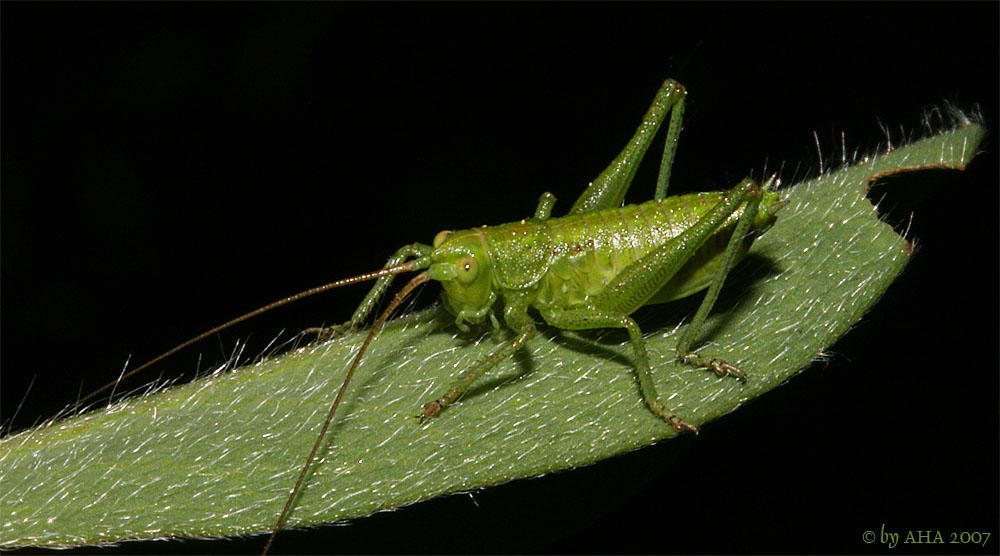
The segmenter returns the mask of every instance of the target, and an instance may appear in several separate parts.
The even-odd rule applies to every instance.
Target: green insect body
[[[443,407],[455,401],[484,372],[528,341],[535,333],[535,324],[527,309],[533,306],[548,324],[562,329],[626,328],[632,337],[643,394],[652,411],[671,423],[677,431],[695,428],[662,406],[652,385],[646,350],[637,324],[627,316],[643,305],[677,300],[705,289],[720,275],[730,243],[734,244],[727,267],[744,255],[755,238],[772,226],[782,205],[778,194],[747,181],[732,191],[684,195],[616,208],[590,211],[552,219],[540,208],[537,218],[497,226],[439,233],[432,247],[417,244],[411,247],[423,256],[414,261],[433,279],[442,282],[444,307],[456,317],[456,325],[464,329],[489,317],[497,325],[491,309],[498,299],[503,299],[505,321],[518,335],[516,340],[469,368],[443,396],[424,405],[423,419],[437,416]],[[741,371],[720,361],[712,367],[743,376]],[[736,242],[732,239],[742,218],[747,228]],[[756,194],[756,205],[749,214],[750,193]]]
[[[537,221],[530,220],[439,235],[430,256],[435,264],[456,264],[462,268],[455,272],[463,279],[442,279],[444,306],[454,315],[458,326],[480,323],[497,298],[496,293],[513,292],[526,296],[530,304],[544,315],[588,306],[614,286],[615,279],[630,265],[674,240],[714,208],[723,198],[721,191],[669,197],[640,204]],[[668,302],[689,296],[708,287],[718,269],[725,249],[742,214],[742,207],[716,229],[666,284],[647,298],[637,297],[623,300],[616,308],[630,314],[642,305]],[[742,259],[754,239],[771,227],[781,203],[777,192],[764,192],[759,210],[735,257]]]

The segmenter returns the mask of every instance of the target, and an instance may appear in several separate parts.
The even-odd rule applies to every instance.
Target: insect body
[[[434,417],[498,359],[527,342],[535,333],[535,323],[528,313],[528,306],[537,310],[548,324],[562,329],[627,328],[634,346],[641,383],[646,383],[650,371],[641,332],[629,315],[643,305],[680,299],[706,288],[717,274],[739,219],[745,215],[750,229],[734,245],[736,259],[744,255],[754,238],[771,227],[780,204],[777,193],[766,191],[755,214],[748,213],[745,195],[761,193],[748,181],[732,193],[705,193],[672,197],[619,208],[591,211],[554,219],[541,218],[493,227],[439,234],[429,255],[428,276],[443,283],[443,304],[455,316],[458,327],[480,322],[489,316],[498,297],[503,299],[505,322],[519,334],[512,343],[469,369],[441,398],[425,404],[423,418]],[[695,428],[665,409],[651,386],[642,390],[651,411],[669,421],[678,431]]]

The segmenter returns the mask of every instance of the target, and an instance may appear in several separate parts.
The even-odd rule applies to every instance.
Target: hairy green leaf
[[[363,335],[354,333],[249,366],[9,436],[0,445],[0,545],[65,547],[167,537],[213,537],[268,532],[272,527]],[[459,334],[448,315],[436,307],[391,322],[363,361],[288,521],[289,528],[353,518],[450,493],[584,465],[674,436],[672,428],[649,412],[638,392],[627,335],[621,331],[568,332],[547,328],[516,357],[498,366],[458,403],[424,426],[415,418],[422,403],[438,396],[454,376],[510,333]],[[703,353],[725,358],[749,373],[746,384],[673,362],[673,349],[682,321],[691,314],[698,300],[645,308],[636,315],[646,334],[657,381],[664,403],[689,422],[701,425],[774,388],[810,364],[873,305],[908,261],[909,243],[879,219],[864,193],[873,178],[910,170],[965,167],[985,131],[976,124],[967,125],[861,161],[855,165],[790,188],[777,224],[755,244],[750,256],[732,273],[700,339]]]

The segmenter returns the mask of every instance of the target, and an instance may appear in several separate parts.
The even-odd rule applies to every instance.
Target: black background
[[[880,121],[900,140],[904,130],[920,133],[922,112],[947,100],[967,109],[979,102],[988,125],[997,130],[997,4],[677,5],[16,4],[2,5],[2,422],[16,430],[53,414],[84,392],[115,378],[129,356],[138,363],[224,320],[292,292],[381,266],[391,252],[408,241],[430,242],[437,230],[501,223],[530,215],[542,190],[554,192],[559,213],[623,146],[664,77],[675,77],[689,88],[687,115],[672,179],[673,191],[724,189],[743,177],[780,169],[786,184],[817,173],[816,132],[826,160],[839,159],[841,131],[850,152],[870,150],[885,140]],[[997,141],[990,139],[967,173],[937,172],[895,178],[874,190],[890,220],[917,238],[918,251],[909,268],[862,323],[832,348],[833,357],[691,438],[656,446],[581,470],[438,500],[335,527],[283,534],[275,550],[301,552],[865,553],[890,551],[861,541],[865,530],[991,531],[987,549],[957,545],[896,547],[895,552],[996,552],[998,539]],[[355,287],[300,303],[219,336],[157,368],[145,380],[223,361],[237,341],[251,337],[247,354],[257,353],[279,332],[345,320],[366,289]],[[257,552],[262,540],[128,544],[108,552]],[[630,201],[651,196],[652,165],[638,177]]]

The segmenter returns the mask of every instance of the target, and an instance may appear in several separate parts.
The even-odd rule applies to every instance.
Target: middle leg
[[[654,384],[646,346],[641,330],[635,321],[627,315],[606,313],[594,308],[589,307],[567,310],[550,310],[542,311],[542,315],[549,324],[558,328],[577,330],[604,328],[624,328],[628,331],[635,355],[635,369],[642,396],[650,410],[656,415],[666,421],[678,432],[688,430],[698,433],[697,427],[676,415],[662,403]]]

